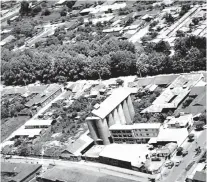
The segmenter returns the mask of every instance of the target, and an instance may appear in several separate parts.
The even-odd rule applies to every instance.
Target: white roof
[[[43,130],[41,129],[22,129],[18,130],[12,134],[15,136],[27,136],[32,137],[40,135],[40,132]]]
[[[50,126],[53,120],[30,120],[26,122],[25,125],[26,126],[40,126],[45,125]]]
[[[133,163],[132,165],[140,165],[140,162],[145,162],[146,160],[146,154],[149,154],[149,150],[148,149],[147,144],[132,144],[134,145],[128,144],[112,144],[105,146],[105,147],[101,152],[99,155],[100,156],[108,158],[115,159],[123,161],[125,161]]]
[[[172,129],[166,128],[168,129],[161,128],[157,138],[157,142],[163,142],[161,141],[170,142],[177,142],[177,143],[179,147],[181,143],[186,139],[188,135],[188,131],[187,128]]]
[[[115,124],[113,125],[108,129],[113,130],[123,130],[127,129],[125,130],[129,129],[127,130],[140,129],[159,129],[161,125],[160,123],[135,123],[137,124],[129,125],[125,125]]]
[[[175,118],[175,117],[170,119],[170,121],[166,124],[174,125],[175,124],[179,124],[180,126],[184,126],[189,122],[192,120],[193,116],[192,114],[188,114],[186,115],[180,116],[179,118]]]
[[[96,110],[95,108],[92,112],[92,114],[93,114],[103,119],[113,110],[125,99],[131,94],[131,91],[129,89],[119,88],[121,89],[116,89],[108,98],[101,103],[99,108]]]

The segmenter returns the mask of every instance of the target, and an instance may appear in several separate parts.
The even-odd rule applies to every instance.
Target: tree
[[[167,23],[174,23],[174,18],[173,17],[170,13],[166,13],[164,16],[165,19]]]
[[[190,10],[190,5],[188,4],[184,5],[183,5],[179,14],[180,18],[182,16]]]
[[[161,52],[166,54],[170,54],[170,44],[168,42],[164,41],[159,41],[156,45],[155,43],[154,50],[157,52]]]
[[[194,25],[198,25],[199,21],[199,18],[198,17],[194,17],[192,20],[192,21]]]
[[[183,150],[183,147],[178,147],[177,150],[177,155],[181,155]]]
[[[117,79],[116,82],[119,86],[122,86],[124,82],[122,79]]]
[[[29,2],[27,1],[22,1],[21,3],[20,14],[23,15],[28,15],[28,13],[29,13],[31,9],[29,7]]]
[[[63,9],[60,13],[61,16],[66,16],[67,14],[68,13],[64,10]]]
[[[179,30],[176,32],[176,37],[185,37],[185,33],[183,31]]]

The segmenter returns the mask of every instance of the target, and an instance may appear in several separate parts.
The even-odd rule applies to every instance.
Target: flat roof
[[[177,118],[175,118],[175,117],[170,119],[170,121],[166,124],[174,124],[178,123],[179,125],[184,126],[190,121],[192,120],[193,116],[192,114],[188,114],[181,116]]]
[[[172,128],[174,129],[169,128],[163,129],[165,128],[161,128],[159,133],[157,137],[157,142],[177,142],[178,146],[180,146],[180,145],[187,137],[189,133],[188,132],[187,128]]]
[[[29,164],[21,163],[1,162],[1,172],[3,172],[7,173],[5,172],[12,173],[14,172],[19,173],[15,176],[10,178],[10,180],[15,181],[22,181],[29,177],[28,175],[32,174],[35,171],[41,168],[42,166],[43,165],[35,164]]]
[[[34,120],[32,119],[28,121],[25,123],[25,126],[40,126],[45,125],[50,126],[52,124],[53,120]]]
[[[145,162],[146,160],[146,154],[149,154],[148,145],[146,144],[112,144],[105,146],[105,147],[100,154],[101,157],[120,160],[120,161],[124,161],[133,163],[134,166],[138,165],[139,167],[141,162]]]
[[[16,136],[26,136],[30,137],[39,136],[42,130],[43,129],[38,129],[40,128],[36,129],[20,129],[14,132],[13,135]]]
[[[123,130],[127,129],[125,130],[129,129],[127,130],[140,129],[159,129],[161,125],[160,123],[135,123],[137,124],[129,125],[125,125],[115,124],[113,125],[108,129],[113,130]]]
[[[131,91],[129,89],[119,88],[121,89],[116,89],[110,96],[101,103],[99,108],[98,109],[94,109],[92,112],[93,115],[94,113],[94,115],[99,117],[103,119],[114,109],[125,99],[131,94]]]

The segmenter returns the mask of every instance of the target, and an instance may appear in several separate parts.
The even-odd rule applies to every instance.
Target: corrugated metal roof
[[[114,90],[114,92],[105,100],[101,103],[99,108],[97,109],[95,109],[92,111],[92,115],[93,113],[94,115],[99,117],[103,119],[113,110],[125,99],[131,94],[131,91],[129,89],[121,88],[119,89]]]
[[[30,120],[26,122],[25,125],[26,126],[40,126],[45,125],[50,126],[52,124],[53,120]]]
[[[110,130],[126,130],[124,129],[128,130],[127,129],[131,130],[136,129],[159,129],[161,125],[160,123],[136,123],[138,124],[129,125],[125,125],[115,124],[110,127]]]

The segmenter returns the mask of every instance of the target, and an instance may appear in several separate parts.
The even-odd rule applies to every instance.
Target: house
[[[188,128],[177,128],[179,129],[171,128],[165,128],[161,127],[160,130],[160,131],[157,137],[154,137],[149,140],[148,143],[156,146],[161,145],[165,145],[172,142],[177,144],[179,146],[181,145],[183,141],[187,138],[189,133],[187,129]]]
[[[132,166],[139,168],[143,165],[141,164],[146,162],[146,155],[149,154],[149,151],[146,144],[133,144],[135,145],[127,144],[112,144],[105,146],[105,147],[101,152],[99,155],[99,158],[100,162],[106,164],[119,167],[128,169],[132,169]]]
[[[42,165],[36,164],[17,163],[5,162],[1,162],[1,179],[2,181],[15,182],[27,182],[33,179],[40,171],[42,167]]]
[[[40,136],[41,133],[43,129],[39,129],[39,128],[37,129],[21,129],[17,130],[13,133],[11,138],[17,138],[22,137],[32,139],[37,137]]]
[[[157,149],[156,152],[157,157],[165,157],[169,156],[175,151],[178,146],[176,143],[170,143],[166,144],[166,145],[162,147]]]
[[[203,162],[201,163],[194,164],[196,165],[193,171],[187,176],[186,181],[187,182],[206,182],[206,170],[205,172],[206,164]]]
[[[60,85],[56,84],[52,84],[50,85],[40,94],[39,94],[30,100],[25,104],[25,106],[31,108],[29,107],[35,106],[42,107],[49,103],[50,102],[57,96],[62,92],[62,89]]]
[[[93,146],[93,140],[85,133],[74,142],[69,144],[66,149],[64,149],[61,153],[61,154],[60,158],[65,159],[78,161],[81,160],[81,155],[82,155],[89,149]]]
[[[192,126],[193,126],[193,115],[191,114],[184,114],[186,115],[181,115],[181,116],[177,118],[175,117],[171,117],[165,121],[169,129],[170,128],[188,128]]]
[[[186,104],[179,107],[178,110],[179,112],[183,112],[187,114],[190,113],[194,116],[201,113],[205,111],[206,107],[206,86],[201,86],[203,87],[193,87],[190,92],[187,99],[183,102],[183,105],[186,101]]]
[[[4,46],[4,45],[13,41],[13,40],[17,40],[16,39],[13,35],[10,35],[4,39],[0,42],[0,46]]]

